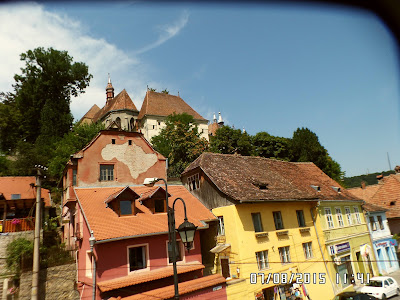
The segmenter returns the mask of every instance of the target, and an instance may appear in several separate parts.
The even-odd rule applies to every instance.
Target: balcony
[[[308,227],[303,227],[305,228],[301,228],[299,229],[300,233],[309,233],[310,232],[310,228]]]
[[[255,233],[256,237],[257,238],[267,238],[269,237],[268,232],[257,232]]]
[[[289,232],[288,230],[283,230],[279,231],[276,231],[276,235],[279,237],[286,236],[288,236]]]
[[[35,218],[31,217],[27,218],[22,218],[10,220],[6,220],[4,221],[0,220],[0,232],[6,233],[7,232],[14,232],[29,231],[34,230],[35,226]]]

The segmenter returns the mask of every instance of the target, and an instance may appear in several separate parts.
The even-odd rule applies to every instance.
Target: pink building
[[[166,159],[154,150],[140,133],[111,130],[103,130],[81,151],[73,155],[65,170],[63,180],[63,192],[64,239],[69,248],[76,250],[78,277],[78,288],[82,298],[91,298],[95,289],[97,299],[151,299],[151,295],[157,295],[158,299],[168,299],[174,296],[173,269],[168,254],[168,228],[165,186],[146,187],[142,185],[145,178],[150,177],[166,178]],[[188,297],[192,299],[226,299],[225,280],[221,275],[203,277],[203,269],[201,249],[201,233],[209,228],[208,222],[216,221],[215,216],[181,185],[168,185],[169,203],[170,208],[175,198],[180,197],[186,202],[188,220],[198,226],[192,249],[188,253],[177,235],[178,247],[178,261],[177,266],[181,299]],[[184,212],[182,203],[178,202],[175,206],[176,226],[184,222]],[[93,257],[89,242],[92,233],[96,240]],[[97,283],[93,290],[93,276]]]

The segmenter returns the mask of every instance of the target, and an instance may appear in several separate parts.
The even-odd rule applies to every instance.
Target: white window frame
[[[281,264],[286,264],[291,263],[290,252],[290,246],[286,246],[284,247],[280,247],[278,248],[281,262],[283,263]]]
[[[337,216],[337,219],[339,227],[344,227],[344,223],[341,209],[340,207],[335,207],[335,212]]]
[[[334,228],[334,226],[331,210],[329,207],[325,207],[324,210],[327,223],[329,229]]]
[[[268,250],[264,250],[262,251],[256,252],[256,258],[259,271],[260,270],[269,269],[270,267],[269,268],[268,254]]]
[[[385,230],[385,228],[382,216],[381,215],[377,215],[377,222],[379,225],[379,230]],[[378,230],[378,225],[377,228]]]
[[[187,183],[190,191],[195,190],[200,188],[200,177],[198,173],[188,177],[187,179]],[[192,184],[194,181],[194,189]]]
[[[102,163],[99,167],[100,176],[99,177],[99,181],[114,181],[115,179],[115,168],[114,164],[110,164]],[[108,167],[106,168],[105,168],[102,170],[102,167]],[[103,179],[103,173],[104,173],[104,178],[106,179]],[[113,179],[108,179],[111,178]],[[111,168],[112,166],[112,170]],[[103,171],[105,172],[101,172]]]
[[[377,231],[376,220],[375,222],[375,217],[370,215],[369,217],[369,221],[370,227],[372,231]],[[373,221],[371,223],[371,217]]]
[[[361,218],[359,210],[357,206],[354,206],[353,209],[355,214],[356,222],[357,224],[361,224]]]
[[[312,246],[312,242],[307,242],[302,244],[303,246],[303,250],[305,258],[305,259],[309,259],[313,258]]]
[[[131,274],[150,270],[150,266],[149,249],[149,244],[147,243],[143,243],[145,244],[140,244],[128,246],[127,249],[127,269],[128,275]],[[145,251],[144,252],[146,264],[146,268],[130,271],[129,251],[132,248],[136,248],[138,247],[145,247]]]
[[[352,214],[350,208],[351,207],[345,207],[345,212],[348,224],[349,225],[353,225]]]
[[[218,219],[218,231],[217,235],[220,236],[224,236],[225,234],[224,220],[223,216],[219,216],[217,217]]]

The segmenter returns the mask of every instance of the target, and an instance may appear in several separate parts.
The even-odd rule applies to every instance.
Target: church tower
[[[114,89],[111,82],[110,74],[107,75],[109,75],[108,78],[108,83],[106,87],[106,105],[108,105],[110,101],[114,98]]]

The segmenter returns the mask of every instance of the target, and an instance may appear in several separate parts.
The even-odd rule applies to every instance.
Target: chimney
[[[395,170],[396,175],[400,174],[400,165],[397,165],[394,170]]]
[[[363,181],[361,183],[361,188],[364,189],[366,188],[366,183],[367,182]]]
[[[382,175],[377,175],[376,178],[378,180],[378,184],[382,184],[383,182],[382,178],[383,180],[383,175],[381,174]]]

